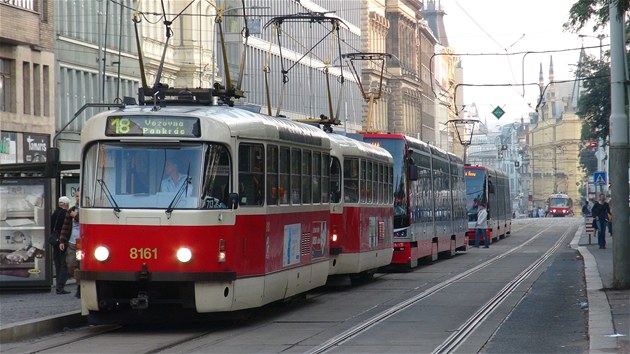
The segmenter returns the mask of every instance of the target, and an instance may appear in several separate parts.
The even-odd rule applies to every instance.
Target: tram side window
[[[359,163],[358,159],[345,159],[344,162],[343,181],[344,201],[346,202],[355,203],[359,201],[359,195],[358,191],[359,183]]]
[[[384,182],[385,184],[384,175],[384,165],[380,164],[378,166],[378,203],[381,204],[384,202]]]
[[[367,201],[367,193],[368,189],[367,184],[367,168],[365,159],[360,161],[360,167],[359,171],[360,175],[359,182],[360,189],[359,187],[360,194],[359,199],[360,197],[359,202],[364,203]]]
[[[290,193],[290,186],[289,182],[290,174],[290,149],[286,147],[280,147],[280,166],[278,195],[280,204],[288,204],[289,202],[288,196]]]
[[[267,193],[267,205],[277,205],[278,203],[278,147],[274,145],[268,145],[267,148],[267,185],[266,189]]]
[[[294,147],[291,151],[291,188],[291,204],[301,204],[301,150]]]
[[[330,170],[330,179],[331,203],[339,203],[341,200],[341,187],[342,183],[341,178],[341,166],[339,160],[333,156],[331,163]]]
[[[393,166],[390,166],[388,170],[388,190],[389,200],[388,204],[393,204],[394,200],[394,192],[393,194],[394,188],[394,179]]]
[[[366,202],[371,204],[374,200],[374,191],[375,193],[374,184],[374,175],[375,177],[374,170],[374,164],[371,162],[367,162],[367,171],[366,198]]]
[[[337,181],[335,182],[337,186],[336,189],[333,189],[333,177],[332,166],[334,161],[331,161],[331,158],[329,154],[322,154],[322,189],[321,193],[322,199],[321,198],[322,203],[328,203],[332,201],[333,195],[337,196],[335,203],[340,202],[341,190],[340,188],[341,184],[341,176],[340,172],[341,170],[340,166],[339,161],[336,161],[337,166],[336,169],[336,175]]]
[[[311,151],[303,150],[302,155],[302,203],[307,204],[311,204],[311,188],[313,184],[312,173],[312,166]]]
[[[312,167],[312,187],[313,185],[312,202],[315,203],[321,203],[321,189],[322,185],[321,180],[321,167],[322,169],[321,160],[321,153],[317,152],[313,152]]]
[[[263,188],[264,180],[264,148],[262,144],[239,144],[239,189],[240,205],[248,206],[264,205],[264,192]]]

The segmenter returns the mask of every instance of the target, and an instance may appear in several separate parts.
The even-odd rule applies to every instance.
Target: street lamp
[[[608,36],[604,34],[600,34],[596,36],[592,36],[583,34],[579,34],[578,37],[583,39],[587,37],[590,38],[594,38],[599,39],[600,44],[599,45],[599,52],[600,50],[599,60],[602,61],[603,55],[603,39],[607,37]]]
[[[464,152],[463,161],[465,165],[467,161],[467,151],[468,147],[471,143],[474,132],[474,127],[476,123],[480,123],[480,121],[475,119],[454,119],[447,121],[447,124],[452,124],[455,128],[455,132],[457,133],[457,137],[460,143],[464,148]]]

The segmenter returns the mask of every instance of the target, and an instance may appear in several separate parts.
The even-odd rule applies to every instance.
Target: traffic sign
[[[606,172],[604,171],[596,171],[593,176],[594,182],[597,185],[605,185],[606,183]]]
[[[505,113],[505,111],[499,106],[497,106],[492,112],[493,115],[498,119],[500,119]]]

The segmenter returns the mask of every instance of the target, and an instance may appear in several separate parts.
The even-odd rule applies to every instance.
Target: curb
[[[75,327],[87,325],[87,318],[81,315],[81,310],[69,312],[63,314],[19,322],[0,327],[0,343],[14,342],[31,338],[60,332],[66,327]]]
[[[596,260],[587,247],[579,246],[579,241],[584,231],[584,225],[580,225],[577,230],[573,239],[570,244],[572,248],[578,250],[582,256],[584,264],[584,272],[586,284],[586,292],[588,300],[588,324],[589,346],[589,353],[605,353],[618,352],[617,338],[607,337],[614,332],[611,310],[606,293],[603,290],[603,286]]]

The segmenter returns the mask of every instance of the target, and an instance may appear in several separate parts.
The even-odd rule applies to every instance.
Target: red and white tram
[[[548,215],[551,215],[553,217],[566,217],[564,216],[572,217],[574,216],[573,209],[573,203],[572,198],[565,194],[561,193],[552,193],[547,200],[548,210]]]
[[[144,309],[160,305],[191,309],[201,313],[233,311],[257,307],[301,293],[325,284],[329,273],[330,187],[329,169],[331,145],[328,135],[316,127],[225,106],[188,106],[155,108],[142,106],[129,106],[124,109],[100,113],[87,121],[82,132],[82,173],[81,228],[83,257],[79,273],[83,314],[95,315],[129,309]],[[344,250],[357,252],[359,244],[343,243]],[[376,160],[385,168],[388,161],[382,153]],[[368,269],[362,267],[343,270],[349,272]]]
[[[394,249],[392,265],[408,268],[417,266],[420,260],[436,260],[439,255],[452,256],[459,250],[467,250],[465,235],[467,228],[465,207],[464,165],[461,159],[417,139],[398,134],[364,134],[363,140],[388,150],[394,159],[393,183],[394,191]]]
[[[330,134],[332,148],[331,157],[331,240],[330,248],[331,262],[330,275],[351,274],[355,276],[370,275],[378,268],[390,264],[392,258],[393,212],[392,203],[393,179],[393,159],[387,151],[370,144],[336,134]]]

